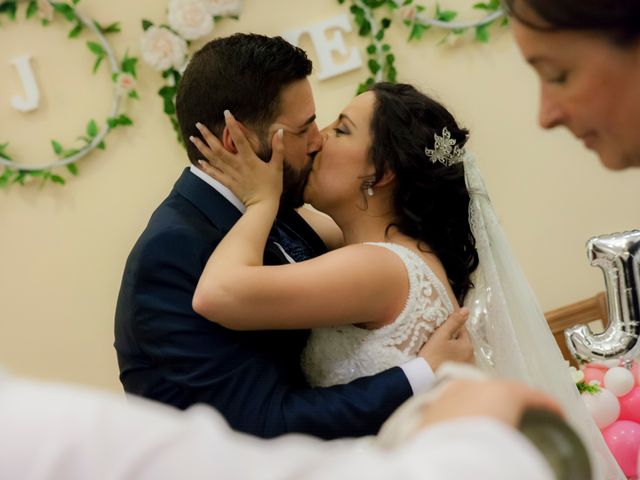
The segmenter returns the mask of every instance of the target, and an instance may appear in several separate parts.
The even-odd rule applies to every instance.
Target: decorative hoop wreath
[[[431,14],[426,7],[412,0],[350,0],[350,9],[361,37],[368,37],[371,43],[367,47],[369,77],[358,86],[357,94],[365,90],[375,82],[385,81],[395,83],[397,75],[394,56],[388,43],[384,42],[385,31],[391,26],[393,16],[399,16],[403,23],[410,31],[408,41],[421,40],[424,32],[433,28],[445,31],[445,35],[438,44],[453,44],[464,38],[468,32],[472,32],[474,40],[481,43],[488,43],[490,36],[489,27],[499,21],[502,26],[508,25],[508,19],[501,7],[500,0],[491,0],[475,3],[472,8],[485,13],[479,20],[460,22],[453,21],[459,16],[456,10],[442,10],[437,2]],[[389,15],[378,21],[375,12],[380,9],[385,9]],[[338,0],[338,4],[346,4],[345,0]]]
[[[62,185],[66,183],[63,177],[54,173],[54,169],[64,167],[74,176],[78,175],[77,161],[97,148],[106,149],[105,138],[110,131],[119,126],[126,126],[134,124],[126,114],[120,112],[121,102],[124,96],[135,99],[139,98],[135,89],[137,76],[136,71],[137,58],[131,57],[126,52],[123,59],[119,62],[105,36],[111,33],[121,32],[119,23],[113,23],[107,26],[102,26],[98,22],[83,15],[75,9],[80,0],[71,0],[71,3],[57,2],[49,0],[0,0],[0,15],[6,14],[10,20],[15,21],[19,2],[27,3],[26,18],[36,17],[41,20],[42,25],[46,26],[57,16],[61,16],[74,25],[67,37],[76,39],[85,28],[97,36],[97,42],[87,41],[87,47],[97,57],[92,71],[95,74],[103,60],[107,59],[111,70],[114,89],[111,113],[101,128],[93,118],[87,123],[85,135],[77,137],[84,145],[80,147],[66,149],[56,140],[50,141],[57,160],[42,165],[34,166],[22,165],[14,161],[7,152],[8,143],[0,144],[0,165],[5,167],[0,177],[0,188],[17,183],[23,186],[28,179],[39,178],[42,186],[48,181]]]
[[[466,32],[473,32],[475,40],[482,43],[489,42],[489,27],[499,20],[503,26],[508,24],[507,18],[500,6],[500,0],[488,0],[474,4],[473,9],[485,12],[483,17],[477,21],[455,22],[458,12],[451,10],[443,10],[436,2],[435,9],[431,14],[426,7],[412,0],[350,0],[350,9],[358,29],[358,34],[371,40],[366,49],[368,57],[367,65],[370,73],[369,77],[358,86],[358,94],[367,89],[371,84],[381,81],[395,82],[397,75],[391,45],[384,42],[384,33],[391,26],[393,16],[399,17],[410,32],[408,41],[421,39],[424,32],[434,27],[447,32],[440,43],[452,43],[464,37]],[[227,17],[238,19],[242,9],[242,0],[168,0],[168,23],[155,26],[149,20],[143,20],[142,55],[143,61],[162,73],[165,84],[158,92],[164,103],[164,111],[169,117],[176,134],[179,143],[183,143],[177,119],[175,103],[178,83],[186,66],[190,41],[205,37],[213,31],[215,23]],[[386,9],[390,16],[377,20],[376,11]],[[339,4],[346,4],[345,0],[337,0]]]

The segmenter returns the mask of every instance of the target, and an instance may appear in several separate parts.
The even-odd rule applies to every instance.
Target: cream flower
[[[141,40],[141,56],[144,61],[156,70],[163,71],[170,68],[179,69],[183,64],[187,54],[187,46],[186,41],[165,28],[151,26],[144,33]]]
[[[570,374],[575,384],[583,381],[584,379],[584,373],[580,370],[579,370],[572,366],[569,367]]]
[[[39,19],[49,21],[49,22],[53,20],[54,12],[53,6],[46,0],[37,0],[37,15]]]
[[[119,94],[127,94],[134,90],[136,86],[136,80],[130,73],[123,73],[118,74],[115,80],[116,90]]]
[[[186,40],[195,40],[208,35],[213,31],[214,25],[212,16],[209,12],[205,0],[171,0],[169,4],[168,15],[168,22],[171,28],[174,30]]]
[[[243,4],[242,0],[205,0],[209,14],[213,16],[239,16],[241,12]]]

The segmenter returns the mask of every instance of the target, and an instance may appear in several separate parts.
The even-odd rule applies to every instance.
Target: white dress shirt
[[[418,357],[400,366],[406,376],[414,394],[426,391],[432,386],[435,381],[435,376],[433,371],[426,360],[421,357]],[[192,173],[212,187],[233,205],[242,213],[246,212],[246,207],[233,192],[221,183],[193,165],[189,168]],[[290,263],[296,263],[287,253],[282,246],[276,243],[277,247],[279,248]]]
[[[221,416],[209,406],[197,405],[184,412],[145,399],[125,398],[94,390],[15,378],[5,375],[0,380],[0,478],[10,480],[213,480],[265,480],[288,479],[377,480],[396,478],[400,480],[551,480],[553,476],[546,462],[530,443],[517,432],[493,420],[478,417],[437,424],[394,450],[381,450],[368,440],[340,440],[328,442],[301,435],[286,435],[275,440],[262,440],[230,430]]]

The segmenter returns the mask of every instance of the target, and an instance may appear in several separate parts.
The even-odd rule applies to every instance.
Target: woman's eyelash
[[[566,82],[568,76],[569,75],[565,72],[562,73],[554,75],[550,75],[547,77],[547,81],[551,83],[558,83],[560,84]]]

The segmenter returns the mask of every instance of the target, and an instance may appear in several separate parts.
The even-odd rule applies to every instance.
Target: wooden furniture
[[[572,365],[576,366],[576,362],[571,355],[567,347],[564,334],[564,330],[578,324],[587,324],[591,322],[601,320],[605,329],[608,322],[608,318],[605,292],[600,292],[595,296],[545,313],[545,317],[565,359],[571,362]]]

